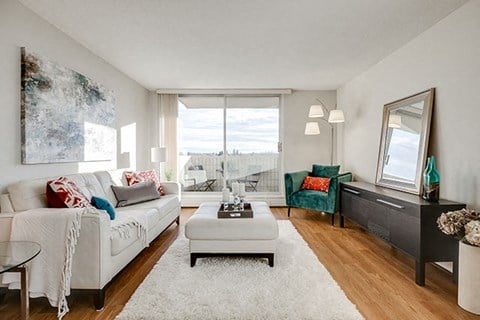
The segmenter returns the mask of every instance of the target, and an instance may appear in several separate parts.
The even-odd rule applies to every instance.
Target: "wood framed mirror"
[[[426,161],[432,113],[434,96],[434,88],[413,95],[384,105],[382,131],[377,168],[376,183],[378,185],[420,195],[422,187],[422,174]]]

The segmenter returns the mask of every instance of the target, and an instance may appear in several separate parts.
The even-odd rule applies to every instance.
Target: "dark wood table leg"
[[[21,283],[21,319],[24,320],[28,320],[29,318],[29,291],[28,280],[27,267],[25,266],[20,266],[13,269],[11,270],[14,272],[18,272],[20,273]]]
[[[423,260],[416,260],[415,263],[416,272],[415,276],[415,280],[416,284],[420,286],[424,286],[425,284],[425,261]]]

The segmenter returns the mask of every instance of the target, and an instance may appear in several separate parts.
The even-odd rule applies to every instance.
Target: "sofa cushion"
[[[110,220],[114,220],[116,215],[116,214],[115,210],[113,206],[107,199],[99,197],[93,196],[91,200],[91,203],[95,208],[106,211],[109,215],[110,216]]]
[[[13,208],[15,212],[28,210],[36,208],[43,208],[47,207],[46,188],[46,182],[52,178],[41,178],[37,179],[33,179],[21,181],[15,183],[8,186],[8,190],[12,204]]]
[[[149,230],[156,226],[157,222],[164,216],[160,214],[158,209],[153,207],[149,208],[135,208],[136,204],[131,206],[117,208],[117,212],[122,215],[127,215],[137,217],[139,221],[146,223],[147,230]]]
[[[161,219],[167,215],[171,211],[179,207],[180,203],[177,196],[172,194],[168,194],[160,198],[145,202],[139,203],[126,207],[121,208],[117,208],[117,212],[123,212],[131,210],[138,210],[155,209],[157,210],[159,219]]]
[[[117,200],[117,207],[121,207],[143,202],[159,198],[160,195],[153,181],[146,181],[134,185],[125,187],[121,186],[111,186]]]
[[[59,177],[59,178],[51,180],[47,182],[47,195],[48,203],[58,208],[66,207],[71,208],[93,208],[88,197],[84,195],[73,181],[66,177]],[[64,207],[62,203],[65,205]]]
[[[340,169],[340,165],[333,166],[329,166],[319,165],[314,164],[312,167],[312,176],[319,177],[326,177],[331,178],[337,175],[338,175]]]
[[[111,187],[112,185],[119,186],[126,186],[128,185],[125,179],[124,174],[124,169],[117,169],[119,170],[105,171],[98,171],[94,173],[105,195],[104,197],[110,201],[114,205],[118,202],[115,196]]]
[[[82,173],[80,174],[73,174],[65,176],[74,182],[81,192],[89,199],[93,196],[105,197],[105,194],[96,176],[92,173]]]

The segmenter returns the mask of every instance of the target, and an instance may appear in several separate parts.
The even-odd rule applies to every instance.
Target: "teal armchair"
[[[292,207],[309,209],[324,212],[331,214],[331,222],[334,226],[334,215],[339,209],[339,203],[340,183],[352,181],[352,174],[348,172],[346,173],[338,174],[339,166],[325,166],[313,165],[312,172],[306,171],[300,171],[291,173],[287,173],[284,175],[285,181],[285,197],[288,208],[288,217],[290,217],[290,211]],[[325,192],[313,190],[302,190],[301,188],[303,181],[307,175],[314,176],[322,176],[331,178],[328,192]]]

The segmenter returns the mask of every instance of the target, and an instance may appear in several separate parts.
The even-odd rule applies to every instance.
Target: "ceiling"
[[[19,0],[25,5],[77,41],[148,89],[171,88],[288,88],[309,90],[322,89],[334,89],[366,70],[462,5],[467,0],[293,0],[175,0]]]

